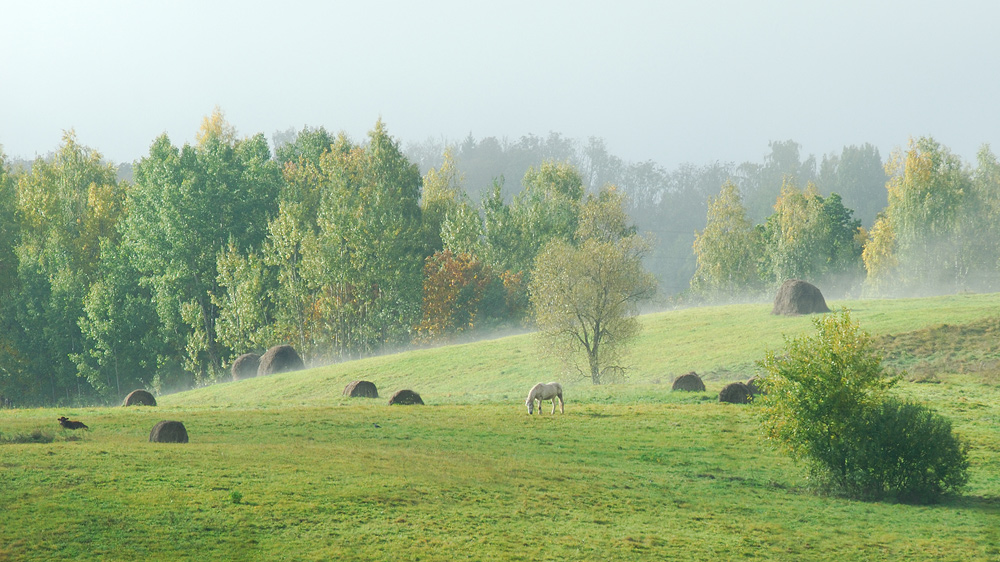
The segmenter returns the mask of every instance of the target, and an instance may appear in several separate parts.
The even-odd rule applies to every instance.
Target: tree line
[[[507,200],[499,177],[479,203],[469,197],[451,151],[423,176],[379,121],[363,143],[307,127],[272,151],[263,135],[240,138],[218,110],[205,119],[194,143],[176,146],[165,134],[154,140],[146,155],[132,165],[132,181],[117,178],[117,168],[67,132],[57,152],[24,168],[0,165],[0,275],[4,294],[0,308],[0,396],[17,405],[113,402],[139,386],[161,392],[219,381],[237,355],[289,342],[313,365],[354,358],[415,343],[446,341],[468,331],[526,325],[530,307],[529,289],[536,256],[551,240],[562,240],[571,246],[585,243],[580,223],[595,225],[594,208],[624,217],[621,193],[587,194],[581,173],[568,162],[547,160],[529,168],[521,178],[522,190]],[[621,226],[618,239],[633,237],[635,231]]]
[[[455,164],[479,186],[487,177],[513,176],[530,164],[532,156],[558,158],[578,169],[587,186],[615,185],[628,195],[626,211],[639,232],[651,233],[653,241],[644,264],[656,277],[663,296],[688,303],[764,298],[786,278],[799,277],[820,285],[831,296],[901,296],[963,291],[996,291],[1000,240],[995,226],[999,200],[996,155],[985,145],[972,163],[966,162],[931,137],[915,138],[885,158],[870,144],[844,146],[840,152],[817,157],[803,154],[798,142],[773,141],[761,162],[714,162],[702,165],[684,164],[671,171],[653,162],[627,162],[609,152],[601,138],[576,143],[553,133],[546,137],[527,136],[517,140],[487,138],[478,141],[470,137],[452,147]],[[434,154],[442,154],[446,143],[430,141],[410,148],[416,162],[435,163]],[[503,187],[508,197],[521,187]]]
[[[567,162],[580,172],[585,185],[593,189],[608,184],[617,186],[627,194],[627,212],[639,231],[652,234],[652,244],[644,265],[655,275],[663,293],[670,296],[687,293],[698,263],[692,249],[696,231],[706,229],[708,200],[718,194],[721,185],[730,180],[738,187],[748,219],[755,224],[764,222],[772,212],[786,178],[803,189],[811,183],[824,198],[837,192],[843,204],[866,229],[871,229],[877,214],[887,206],[886,182],[888,178],[878,149],[870,144],[846,146],[838,153],[818,157],[803,154],[800,144],[790,140],[771,142],[761,162],[712,162],[702,165],[684,164],[670,170],[652,161],[628,162],[610,152],[602,139],[572,140],[553,132],[545,137],[528,135],[515,140],[490,137],[476,140],[470,136],[454,145],[440,139],[411,144],[406,149],[407,156],[424,170],[442,165],[444,151],[450,148],[454,165],[463,172],[472,202],[477,202],[491,193],[493,180],[499,183],[503,197],[508,201],[523,189],[521,179],[528,168],[546,160]],[[276,142],[294,137],[290,131],[274,137]]]
[[[794,176],[786,175],[770,216],[756,223],[743,191],[730,179],[715,197],[710,198],[706,226],[695,235],[694,250],[697,266],[690,289],[697,298],[730,299],[766,294],[787,278],[802,278],[832,290],[834,295],[909,296],[962,292],[991,292],[1000,289],[1000,232],[997,221],[1000,210],[1000,166],[987,145],[979,151],[975,168],[930,137],[921,137],[894,151],[885,165],[887,204],[875,214],[873,222],[867,229],[836,192],[824,197],[812,180],[802,189]]]
[[[129,166],[130,178],[67,132],[57,152],[23,167],[0,161],[0,397],[18,405],[113,402],[138,386],[161,392],[220,380],[235,356],[290,342],[313,364],[344,360],[412,344],[446,341],[464,333],[524,325],[531,319],[554,333],[561,329],[557,317],[531,314],[544,300],[536,293],[566,287],[561,271],[598,277],[572,255],[601,255],[630,273],[635,286],[609,275],[601,280],[648,297],[654,282],[635,266],[638,258],[654,274],[663,294],[701,300],[757,292],[786,276],[841,279],[846,287],[862,277],[872,289],[895,287],[924,269],[908,266],[930,243],[919,241],[920,217],[934,220],[934,233],[962,231],[967,252],[986,252],[989,241],[968,232],[992,232],[988,214],[969,219],[996,183],[995,160],[986,150],[977,171],[960,165],[949,181],[918,179],[957,164],[945,148],[937,146],[924,160],[901,152],[885,168],[874,146],[846,147],[840,155],[801,158],[796,142],[775,142],[763,163],[684,165],[671,172],[651,162],[630,163],[610,154],[598,138],[581,145],[555,134],[512,142],[471,138],[454,145],[427,143],[404,150],[379,121],[362,143],[317,127],[275,135],[273,152],[263,134],[243,138],[216,112],[205,119],[194,143],[177,146],[165,135],[154,140],[147,155]],[[596,381],[617,367],[613,355],[597,371],[587,357],[580,372]],[[990,279],[970,258],[955,265],[966,279]],[[553,257],[543,268],[536,258],[542,253]],[[636,327],[625,322],[623,336]]]

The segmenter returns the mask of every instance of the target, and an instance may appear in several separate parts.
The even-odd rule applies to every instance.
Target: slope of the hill
[[[533,383],[558,379],[578,396],[604,392],[576,376],[563,373],[559,362],[539,346],[539,339],[532,333],[493,340],[398,353],[295,372],[216,385],[162,397],[161,404],[175,406],[218,406],[254,408],[275,406],[320,405],[344,401],[342,389],[353,380],[372,380],[386,399],[394,391],[405,388],[418,391],[427,403],[466,403],[508,401],[522,397]],[[681,309],[642,316],[643,330],[630,355],[634,367],[628,382],[669,384],[675,376],[694,370],[715,382],[745,379],[753,374],[753,362],[762,357],[765,350],[781,348],[785,337],[798,335],[812,328],[813,316],[785,317],[771,315],[768,303]],[[876,336],[902,334],[944,325],[961,325],[1000,315],[1000,293],[911,299],[831,301],[831,309],[847,308],[862,328]]]
[[[998,360],[994,342],[1000,294],[932,299],[843,303],[899,364],[907,369],[927,359],[945,361],[939,384],[899,383],[897,392],[941,411],[970,447],[970,481],[963,493],[932,506],[856,501],[816,493],[803,469],[761,440],[753,407],[719,403],[714,392],[786,335],[811,329],[811,317],[776,318],[765,305],[700,308],[645,316],[646,331],[636,349],[636,371],[628,384],[602,385],[568,381],[566,413],[529,416],[520,404],[530,382],[557,377],[558,365],[538,351],[531,335],[412,352],[205,388],[160,398],[158,406],[0,410],[0,561],[9,560],[666,560],[912,560],[1000,560],[1000,387],[976,374],[955,374],[958,362]],[[341,398],[343,385],[357,377],[377,381],[384,397],[404,385],[422,392],[428,407],[389,407],[384,400]],[[164,418],[183,422],[190,436],[189,444],[149,443],[150,428]],[[709,373],[708,392],[669,392],[669,377],[693,368]],[[59,429],[59,415],[87,422],[88,430]]]

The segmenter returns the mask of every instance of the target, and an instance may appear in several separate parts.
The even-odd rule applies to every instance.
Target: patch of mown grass
[[[677,376],[693,370],[710,380],[745,380],[753,374],[755,361],[763,356],[763,348],[778,349],[783,345],[785,336],[795,337],[813,329],[811,316],[786,317],[770,315],[772,304],[744,304],[738,305],[684,309],[647,315],[643,317],[644,330],[632,358],[636,368],[631,380],[648,381],[659,379],[668,383]],[[968,295],[886,300],[846,300],[829,302],[830,309],[846,308],[865,330],[874,335],[909,332],[943,323],[959,325],[997,316],[1000,311],[1000,294]]]
[[[5,434],[0,431],[0,444],[15,444],[38,443],[51,443],[55,438],[53,433],[44,431],[40,429],[35,429],[27,433],[21,433]]]

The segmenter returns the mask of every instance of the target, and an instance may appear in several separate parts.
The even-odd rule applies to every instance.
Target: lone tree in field
[[[642,257],[648,250],[648,242],[636,234],[634,227],[629,226],[623,207],[623,196],[612,187],[607,187],[596,197],[590,196],[581,210],[579,223],[573,241],[553,239],[537,257],[529,289],[535,320],[543,335],[566,363],[597,384],[623,372],[622,357],[627,344],[639,332],[639,323],[635,317],[639,302],[652,296],[655,289],[655,279],[642,267]]]

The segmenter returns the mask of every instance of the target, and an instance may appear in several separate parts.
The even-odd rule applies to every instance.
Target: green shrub
[[[965,483],[967,464],[964,447],[952,433],[949,421],[925,408],[889,399],[886,394],[900,379],[888,375],[882,365],[882,357],[871,337],[852,322],[848,311],[842,311],[815,319],[816,335],[786,340],[785,353],[778,355],[771,351],[757,364],[764,374],[760,384],[768,394],[757,399],[766,437],[797,458],[808,463],[812,473],[825,488],[859,499],[877,499],[889,494],[905,501],[927,501],[959,488]]]
[[[879,404],[896,380],[886,375],[881,365],[881,359],[869,335],[852,323],[848,312],[842,311],[813,320],[817,330],[816,336],[786,339],[784,352],[781,356],[770,350],[758,365],[764,374],[760,383],[767,395],[756,402],[760,404],[765,434],[794,457],[812,461],[837,485],[844,482],[850,470],[848,460],[855,445],[851,439],[857,432],[853,429],[865,412]]]
[[[863,423],[858,424],[857,446],[849,463],[855,469],[847,486],[855,496],[874,499],[892,496],[903,502],[929,502],[937,500],[944,494],[957,491],[965,485],[968,479],[967,447],[953,431],[949,420],[922,405],[889,399],[867,412]]]

